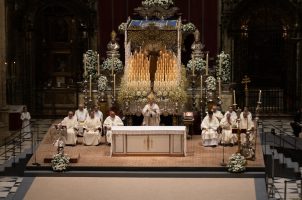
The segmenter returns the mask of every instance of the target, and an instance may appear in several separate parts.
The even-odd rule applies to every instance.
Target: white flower
[[[125,31],[127,27],[127,23],[123,22],[124,23],[121,23],[118,27],[119,32],[124,32]]]
[[[243,156],[239,153],[235,154],[231,154],[233,155],[229,158],[228,166],[227,164],[228,170],[229,171],[235,173],[241,172],[245,171],[246,160],[244,156]]]
[[[183,32],[194,32],[196,30],[196,26],[192,23],[190,22],[191,23],[183,24],[181,28]]]
[[[113,66],[114,71],[122,71],[123,67],[123,64],[121,60],[120,59],[113,57],[115,58],[108,57],[110,58],[108,58],[103,62],[102,67],[104,70],[108,70],[111,71],[112,69]],[[113,59],[113,63],[112,61]]]
[[[208,76],[206,80],[205,83],[206,81],[206,86],[207,90],[210,90],[215,91],[216,89],[216,80],[213,76],[209,76],[209,78]]]
[[[217,56],[216,65],[216,75],[217,77],[221,75],[221,78],[222,82],[227,83],[229,83],[231,79],[231,62],[230,55],[225,53],[223,51]],[[221,68],[220,66],[221,64]]]
[[[103,76],[100,76],[98,79],[98,90],[101,91],[105,91],[107,87],[108,82],[107,77]]]
[[[189,60],[189,61],[187,65],[187,69],[192,71],[194,66],[195,69],[193,70],[198,71],[203,71],[201,70],[205,69],[206,64],[205,60],[204,60],[201,58],[196,58]]]
[[[87,74],[88,76],[91,75],[94,77],[96,76],[97,68],[98,67],[97,64],[98,64],[97,59],[97,54],[99,54],[95,51],[91,50],[87,50],[85,54],[86,58],[86,62],[85,63]]]
[[[59,153],[54,155],[52,161],[51,160],[52,168],[55,171],[63,171],[67,169],[68,165],[70,162],[70,158],[67,156],[61,153]]]
[[[156,6],[160,6],[166,8],[167,8],[174,4],[173,0],[144,0],[143,2],[142,0],[142,5],[147,7]]]

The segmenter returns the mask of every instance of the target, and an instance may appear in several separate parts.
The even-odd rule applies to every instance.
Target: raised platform
[[[118,174],[120,171],[132,173],[139,172],[145,172],[172,173],[180,172],[181,173],[189,173],[193,172],[201,174],[205,174],[208,172],[212,172],[215,174],[228,174],[226,168],[221,166],[223,146],[219,146],[215,148],[207,147],[203,147],[201,144],[201,135],[194,135],[192,139],[187,139],[187,157],[153,156],[138,156],[116,157],[110,157],[110,148],[108,145],[102,144],[98,146],[84,146],[82,143],[82,138],[78,138],[79,142],[78,146],[65,146],[65,153],[71,155],[79,155],[78,162],[70,164],[69,172],[63,174],[74,173],[103,173],[114,172]],[[45,161],[43,160],[56,152],[56,147],[53,146],[53,143],[57,137],[56,132],[53,128],[50,128],[37,150],[30,160],[27,165],[26,173],[33,174],[37,173],[41,174],[46,173],[52,173],[50,163],[43,162]],[[253,173],[260,174],[264,174],[265,169],[262,151],[259,139],[258,141],[256,151],[256,161],[248,161],[246,174],[253,177]],[[228,159],[237,150],[237,146],[232,147],[225,147],[225,163]],[[31,165],[36,161],[41,165],[39,166]],[[102,138],[103,144],[104,142],[104,138]]]

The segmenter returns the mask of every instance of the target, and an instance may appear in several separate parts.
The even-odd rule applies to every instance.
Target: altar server
[[[84,128],[83,143],[86,145],[98,145],[100,142],[101,138],[100,134],[101,126],[102,125],[100,119],[96,117],[94,111],[91,111],[89,116],[86,119],[84,123]]]
[[[77,139],[77,135],[76,137],[77,132],[75,130],[77,125],[77,121],[72,111],[69,111],[68,114],[68,116],[63,119],[63,121],[58,125],[60,125],[66,128],[65,131],[66,131],[65,144],[68,145],[76,145]]]
[[[240,113],[240,118],[243,118],[244,111],[245,113],[246,111],[248,118],[252,119],[252,115],[250,111],[249,113],[248,107],[245,106],[243,112]]]
[[[152,92],[149,96],[148,94],[148,104],[143,108],[142,113],[144,117],[143,124],[145,126],[159,126],[160,122],[160,111],[159,107],[155,102],[155,97],[153,93]]]
[[[236,127],[236,121],[231,118],[231,114],[229,113],[227,113],[226,117],[223,118],[220,123],[220,127],[222,128],[221,143],[222,144],[230,144],[232,147],[237,141],[237,135],[232,133],[232,128]]]
[[[112,126],[122,126],[124,125],[123,122],[119,116],[117,116],[113,110],[110,110],[109,115],[105,120],[103,125],[105,130],[107,130],[106,133],[106,139],[108,144],[111,144],[112,142],[112,132],[111,130]]]
[[[237,119],[237,115],[233,108],[233,106],[229,106],[229,109],[224,115],[225,118],[227,114],[228,113],[232,114],[231,115],[232,120],[236,120]]]
[[[22,126],[21,133],[23,134],[27,134],[23,137],[26,138],[30,138],[31,136],[31,129],[30,122],[31,116],[27,109],[27,106],[24,106],[20,118],[22,121]]]
[[[78,134],[79,136],[83,136],[83,126],[86,119],[88,115],[88,113],[87,109],[84,108],[83,104],[79,104],[78,110],[75,111],[75,115],[76,119],[78,122]]]
[[[203,120],[201,124],[202,136],[203,146],[209,146],[216,147],[218,144],[218,134],[217,130],[219,126],[219,122],[217,118],[213,116],[213,112],[209,110],[208,114]]]
[[[248,112],[243,112],[243,116],[240,119],[240,129],[246,129],[247,134],[249,134],[249,138],[251,142],[254,138],[254,133],[253,135],[254,127],[254,123],[251,118],[248,117]],[[247,135],[242,134],[241,137],[241,142],[244,143],[246,142],[246,138],[245,136]]]

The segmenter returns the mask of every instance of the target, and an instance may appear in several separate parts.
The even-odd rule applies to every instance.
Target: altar
[[[186,156],[186,126],[139,126],[112,126],[112,142],[110,151],[110,155],[113,156],[141,155],[145,155],[178,156]]]

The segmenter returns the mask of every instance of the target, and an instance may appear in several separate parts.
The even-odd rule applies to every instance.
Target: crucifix
[[[245,75],[241,82],[243,84],[245,84],[245,89],[244,87],[245,95],[245,106],[248,106],[248,83],[252,83],[251,82],[250,78],[246,75]]]

